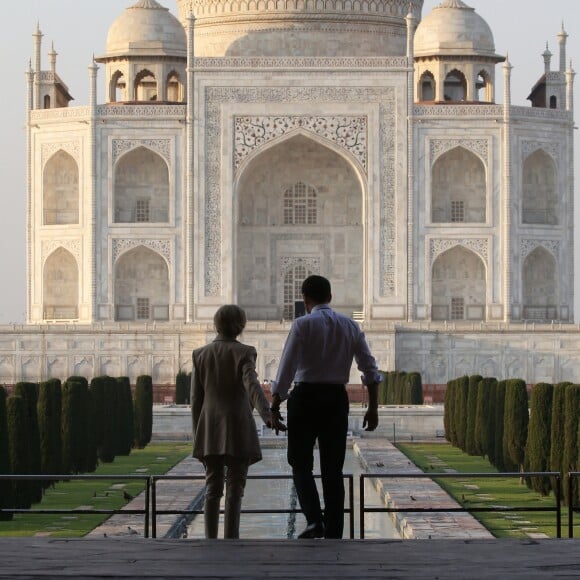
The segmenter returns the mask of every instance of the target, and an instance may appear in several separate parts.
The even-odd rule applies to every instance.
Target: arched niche
[[[475,253],[461,246],[456,246],[437,257],[432,268],[432,320],[469,320],[478,321],[485,320],[486,304],[486,269],[483,260]]]
[[[120,71],[116,71],[111,78],[109,90],[109,102],[120,102],[129,100],[127,94],[127,89],[126,80],[123,73]]]
[[[150,70],[144,69],[135,76],[134,85],[134,100],[139,101],[153,101],[158,100],[158,88],[157,81],[154,75]]]
[[[557,173],[556,166],[552,158],[543,150],[539,149],[527,157],[523,166],[523,181],[522,222],[526,224],[559,225],[560,207],[559,198],[557,190]]]
[[[172,102],[181,102],[184,100],[183,95],[183,84],[179,74],[175,71],[172,71],[167,78],[167,93],[166,100]]]
[[[139,147],[127,153],[120,158],[115,167],[114,190],[114,223],[167,223],[169,219],[169,172],[167,164],[160,155],[145,147]]]
[[[435,162],[432,169],[432,184],[431,219],[433,223],[486,223],[487,196],[486,173],[485,167],[480,158],[473,153],[462,147],[457,147],[440,156]]]
[[[78,318],[79,286],[79,273],[77,261],[69,251],[63,248],[58,248],[46,260],[43,271],[43,314],[44,320],[73,320]]]
[[[431,72],[427,71],[421,75],[419,82],[419,101],[434,101],[436,97],[436,82],[434,76]]]
[[[333,281],[333,303],[337,309],[348,314],[363,310],[364,243],[362,182],[354,164],[334,149],[304,134],[298,134],[269,145],[255,155],[243,168],[236,187],[237,205],[237,255],[235,259],[237,300],[251,318],[279,320],[290,312],[290,295],[284,291],[297,282],[285,280],[291,266],[301,263],[307,272],[328,276]]]
[[[43,105],[44,109],[50,109],[51,107],[51,100],[50,95],[44,95],[44,101]]]
[[[482,102],[493,102],[493,89],[489,73],[485,70],[481,70],[478,74],[475,83],[476,96],[476,100]]]
[[[143,246],[139,246],[126,252],[119,257],[115,265],[115,284],[114,289],[115,319],[119,321],[128,320],[146,321],[155,320],[169,320],[170,293],[169,272],[168,266],[164,258],[154,251]]]
[[[58,150],[46,163],[43,173],[43,225],[79,224],[79,173],[78,164],[72,156],[63,150]]]
[[[447,101],[451,101],[458,102],[466,100],[467,92],[467,84],[465,76],[461,71],[454,69],[446,75],[444,83],[444,99]]]
[[[547,321],[559,319],[558,265],[556,259],[549,251],[542,247],[538,247],[526,257],[523,265],[522,280],[524,311],[524,319]]]

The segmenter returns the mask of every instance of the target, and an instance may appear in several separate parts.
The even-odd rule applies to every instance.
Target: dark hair
[[[246,325],[247,320],[245,312],[243,309],[236,305],[224,305],[218,309],[214,316],[214,325],[216,330],[219,334],[228,338],[235,338],[242,333]]]
[[[311,275],[304,280],[301,290],[303,295],[309,297],[317,303],[322,304],[330,302],[331,298],[331,286],[329,280],[321,276],[315,275]]]

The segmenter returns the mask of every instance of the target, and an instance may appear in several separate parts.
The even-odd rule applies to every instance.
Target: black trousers
[[[349,407],[348,397],[344,385],[336,385],[305,383],[299,383],[293,389],[287,404],[288,440],[288,461],[292,469],[294,483],[302,510],[309,525],[323,520],[326,529],[325,538],[342,538],[344,525],[344,492],[343,469],[345,457]],[[324,501],[324,516],[323,516],[318,492],[313,474],[314,446],[318,439],[321,475]]]

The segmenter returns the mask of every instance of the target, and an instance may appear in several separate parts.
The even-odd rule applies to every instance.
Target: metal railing
[[[203,509],[175,510],[157,510],[157,482],[162,481],[171,481],[204,480],[206,475],[160,475],[151,477],[151,538],[157,538],[157,515],[199,515],[204,513]],[[349,535],[350,539],[354,539],[354,483],[352,474],[344,474],[343,477],[348,483],[346,496],[348,497],[348,507],[344,508],[344,513],[349,515]],[[302,513],[301,509],[292,508],[282,509],[263,508],[265,509],[242,509],[241,514],[287,514]],[[265,474],[263,475],[248,475],[247,480],[287,480],[292,479],[292,475],[285,475]],[[320,479],[321,475],[315,475],[315,479]]]
[[[556,526],[557,538],[561,538],[562,522],[562,474],[557,472],[462,473],[367,473],[359,475],[359,486],[360,502],[359,508],[360,538],[365,539],[365,513],[471,513],[494,512],[554,512],[556,516]],[[366,507],[365,502],[365,479],[428,479],[432,480],[457,478],[470,479],[534,478],[537,477],[550,477],[555,479],[555,507],[512,507],[503,505],[494,507],[421,508],[403,507]],[[157,538],[157,515],[196,515],[203,514],[203,510],[188,509],[182,510],[157,510],[157,483],[161,481],[187,481],[204,480],[206,475],[96,475],[82,474],[80,475],[0,475],[0,481],[47,481],[51,482],[74,481],[140,481],[145,483],[145,500],[143,509],[82,509],[78,508],[60,509],[44,509],[0,508],[0,513],[59,515],[65,514],[96,515],[144,515],[144,537]],[[580,479],[580,472],[568,472],[568,538],[574,538],[574,511],[578,506],[574,505],[574,482]],[[344,474],[343,478],[348,481],[347,492],[348,503],[343,512],[349,516],[349,537],[354,540],[354,487],[352,474]],[[242,510],[242,514],[285,514],[302,513],[300,509],[279,509],[266,508]],[[292,475],[248,475],[247,480],[271,480],[292,479]],[[321,475],[314,475],[318,480]]]
[[[54,482],[87,480],[90,481],[142,481],[145,485],[145,507],[142,509],[127,509],[123,507],[122,509],[82,509],[78,508],[62,509],[35,509],[13,508],[0,508],[0,513],[21,514],[33,514],[54,515],[69,514],[92,515],[115,515],[119,514],[128,515],[144,515],[144,537],[149,538],[150,506],[150,497],[151,475],[97,475],[81,474],[79,475],[0,475],[0,481],[41,481]]]
[[[574,536],[574,510],[580,507],[574,504],[574,481],[579,479],[578,484],[580,486],[580,472],[569,472],[568,477],[568,504],[569,502],[568,511],[568,537],[573,540]]]
[[[364,517],[366,513],[465,513],[500,512],[556,512],[556,524],[557,538],[561,538],[561,518],[562,514],[561,501],[561,472],[529,472],[489,473],[405,473],[368,473],[360,475],[360,503],[359,507],[360,527],[360,538],[364,540],[365,526]],[[450,479],[454,478],[471,479],[535,478],[536,477],[553,477],[556,482],[555,507],[511,507],[507,506],[493,507],[422,508],[400,507],[365,507],[365,498],[364,481],[369,478],[380,479]]]

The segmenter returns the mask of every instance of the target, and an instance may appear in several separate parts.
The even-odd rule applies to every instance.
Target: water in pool
[[[241,514],[240,537],[246,539],[292,539],[303,530],[306,524],[304,517],[300,514]],[[247,482],[242,509],[290,509],[299,507],[291,479],[255,480],[251,479]],[[250,468],[250,475],[274,474],[291,474],[286,459],[286,448],[262,448],[263,460]],[[365,538],[372,539],[399,538],[399,534],[391,521],[389,514],[383,513],[365,515]],[[358,497],[359,475],[365,471],[351,449],[347,451],[344,474],[354,474],[354,514],[355,538],[360,538]],[[377,507],[383,505],[377,492],[367,479],[365,490],[365,504],[370,507]],[[203,516],[199,515],[191,522],[187,534],[189,538],[204,538]],[[349,537],[349,517],[346,513],[344,538]],[[220,522],[219,537],[223,537],[223,515]],[[345,479],[346,494],[348,503],[348,483]],[[315,463],[315,473],[319,473],[318,463]],[[317,451],[315,457],[317,461]]]

